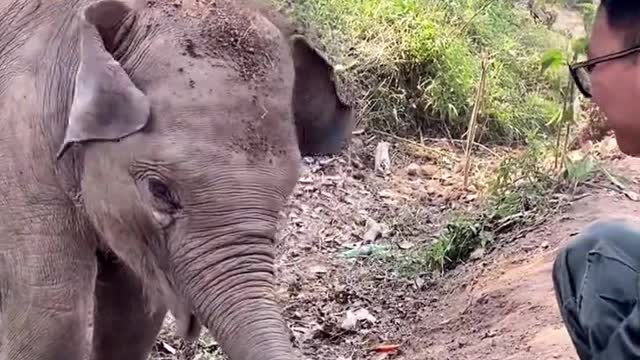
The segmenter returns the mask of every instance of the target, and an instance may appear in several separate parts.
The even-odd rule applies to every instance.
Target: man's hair
[[[615,30],[624,33],[625,41],[625,46],[635,46],[640,44],[640,0],[601,0],[599,11],[604,11],[606,15],[607,21],[610,27]]]

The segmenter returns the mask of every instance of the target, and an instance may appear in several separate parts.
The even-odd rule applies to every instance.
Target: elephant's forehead
[[[255,11],[236,5],[231,0],[218,0],[211,5],[183,0],[181,9],[170,6],[169,11],[178,18],[179,31],[166,31],[148,39],[150,45],[139,56],[142,60],[135,69],[135,80],[151,100],[155,126],[151,127],[162,133],[178,146],[182,154],[200,154],[202,149],[208,148],[217,153],[245,157],[252,162],[286,159],[297,159],[297,144],[291,110],[291,94],[293,83],[293,66],[288,47],[278,28]]]
[[[255,9],[248,6],[246,1],[224,0],[218,0],[214,2],[201,2],[193,0],[181,0],[182,5],[177,12],[188,30],[182,35],[180,41],[186,54],[195,59],[211,59],[214,63],[222,59],[231,66],[242,80],[259,82],[268,78],[274,66],[282,56],[282,37],[279,29]]]
[[[284,84],[265,83],[261,86],[250,86],[245,82],[219,79],[216,81],[200,81],[181,91],[173,89],[167,84],[148,93],[151,99],[153,118],[153,129],[171,138],[182,137],[186,146],[192,144],[213,143],[218,148],[225,147],[227,151],[245,153],[251,157],[262,158],[268,154],[290,154],[295,157],[296,140],[290,102],[291,89]]]

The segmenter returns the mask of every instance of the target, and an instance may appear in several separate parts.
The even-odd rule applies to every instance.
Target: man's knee
[[[624,250],[628,248],[636,248],[640,243],[640,230],[626,220],[617,218],[615,219],[600,220],[593,223],[586,228],[574,239],[568,243],[564,249],[562,249],[560,254],[564,253],[571,257],[584,258],[587,254],[601,243],[605,243],[609,246],[615,247]]]
[[[588,238],[592,238],[596,240],[601,240],[616,243],[624,247],[626,242],[627,244],[635,247],[638,243],[638,238],[640,238],[640,229],[633,223],[630,220],[621,218],[614,218],[597,221],[593,223],[588,227],[586,229],[583,236]]]
[[[607,253],[616,253],[625,258],[626,262],[631,262],[635,261],[640,263],[640,230],[628,221],[623,219],[608,219],[595,222],[588,226],[574,239],[569,242],[558,254],[554,262],[553,269],[553,274],[554,286],[557,292],[561,282],[574,281],[584,273],[586,265],[588,254],[592,251],[604,248],[608,249]],[[572,283],[571,286],[574,290],[579,284]]]

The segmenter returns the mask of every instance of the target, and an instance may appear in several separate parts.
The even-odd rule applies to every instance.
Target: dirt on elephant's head
[[[261,81],[269,70],[278,51],[276,41],[265,29],[265,25],[260,15],[260,9],[253,6],[248,6],[246,1],[218,0],[179,0],[177,7],[182,14],[187,16],[194,20],[194,24],[200,36],[185,38],[183,44],[186,54],[194,58],[205,57],[215,59],[223,59],[235,69],[243,80]]]

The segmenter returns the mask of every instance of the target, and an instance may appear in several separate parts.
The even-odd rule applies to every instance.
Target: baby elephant
[[[300,155],[336,153],[349,136],[353,110],[337,96],[332,66],[302,36],[292,34],[266,10],[233,1],[155,0],[142,3],[124,0],[0,0],[0,234],[0,360],[79,360],[89,356],[96,360],[146,360],[167,311],[175,316],[179,335],[192,340],[204,325],[232,360],[274,360],[297,359],[274,295],[274,236],[278,214],[297,181]],[[87,334],[89,314],[93,313],[93,334]],[[92,338],[91,354],[86,354],[86,338]]]

